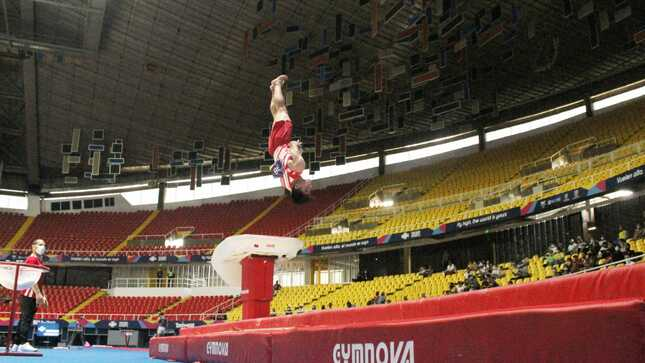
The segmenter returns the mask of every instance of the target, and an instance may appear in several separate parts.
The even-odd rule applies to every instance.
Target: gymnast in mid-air
[[[302,143],[298,140],[291,140],[292,134],[292,122],[287,111],[286,103],[283,91],[283,87],[288,79],[287,75],[280,75],[270,83],[271,97],[270,110],[273,117],[273,123],[268,142],[268,152],[274,157],[274,163],[271,169],[274,176],[280,179],[281,185],[290,195],[293,202],[297,204],[301,204],[310,200],[312,185],[311,181],[301,178],[306,165],[302,155]]]

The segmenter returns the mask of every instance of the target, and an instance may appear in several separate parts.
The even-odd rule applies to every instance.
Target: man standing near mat
[[[34,316],[38,305],[48,306],[47,298],[36,282],[30,289],[25,290],[21,297],[20,306],[21,314],[18,329],[18,333],[14,340],[14,344],[11,351],[28,352],[36,352],[37,350],[28,341],[28,333],[32,328]],[[46,245],[44,240],[37,239],[32,242],[32,254],[25,260],[25,264],[37,266],[43,266],[42,259],[46,251]]]
[[[268,152],[274,157],[274,163],[271,169],[274,176],[280,178],[281,185],[290,195],[294,203],[299,204],[307,202],[310,198],[311,190],[312,186],[310,181],[303,179],[301,175],[305,168],[305,161],[302,156],[302,147],[300,141],[291,141],[292,133],[292,122],[287,111],[286,103],[283,91],[284,84],[289,78],[285,75],[281,75],[271,82],[270,88],[272,95],[270,108],[273,118],[273,123],[268,143]]]

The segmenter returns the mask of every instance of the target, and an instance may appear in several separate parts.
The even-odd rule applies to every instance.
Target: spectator
[[[446,269],[445,274],[445,275],[449,275],[457,273],[456,272],[456,266],[451,262],[449,262]]]
[[[312,311],[316,311],[317,310],[316,305],[312,305],[311,311],[312,309]]]
[[[328,309],[331,309],[329,310],[333,309],[333,305],[332,302],[329,302],[328,307]]]
[[[385,293],[383,292],[381,292],[379,296],[376,297],[376,301],[375,304],[385,304],[386,302]]]
[[[618,230],[618,239],[623,242],[623,243],[627,241],[628,235],[628,233],[626,229],[621,225],[619,225]]]
[[[157,336],[162,336],[166,335],[167,327],[167,320],[165,317],[164,313],[160,311],[159,314],[158,326],[157,331]]]
[[[347,309],[348,308],[352,308],[353,306],[351,302],[351,301],[348,300],[346,304]]]
[[[432,274],[433,272],[432,268],[428,266],[421,266],[419,269],[419,275],[426,277]]]
[[[638,223],[635,228],[632,238],[633,240],[637,240],[641,239],[645,237],[645,232],[642,228],[640,223]]]
[[[290,315],[292,314],[292,310],[290,306],[288,305],[285,311],[285,315]]]
[[[280,291],[282,287],[281,286],[278,280],[276,280],[273,286],[274,293],[275,292],[276,292]]]
[[[175,275],[174,271],[170,269],[169,268],[167,272],[167,276],[169,283],[169,287],[174,287],[174,280],[176,276]]]
[[[426,296],[427,298],[426,293],[422,293],[421,296],[421,298],[426,298]]]
[[[403,299],[403,301],[408,301],[408,297],[406,296],[404,296]]]
[[[277,316],[277,314],[274,307],[273,309],[272,307],[270,316],[273,317]]]
[[[367,305],[378,304],[379,299],[380,295],[381,294],[377,291],[374,298],[367,303],[369,304]]]
[[[163,280],[163,276],[164,274],[162,269],[160,268],[159,268],[156,274],[157,278],[157,287],[162,287]]]

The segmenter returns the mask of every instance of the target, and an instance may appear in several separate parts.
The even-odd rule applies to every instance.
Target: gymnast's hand
[[[46,297],[47,296],[40,296],[39,298],[38,296],[36,300],[37,304],[37,305],[41,306],[48,307],[48,301]]]

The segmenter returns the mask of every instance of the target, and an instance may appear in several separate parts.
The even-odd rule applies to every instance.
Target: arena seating
[[[250,227],[245,233],[254,234],[273,235],[284,236],[317,216],[352,190],[358,183],[348,183],[315,190],[312,193],[312,200],[307,203],[306,208],[300,208],[294,207],[293,202],[288,198],[284,199],[269,213]]]
[[[550,180],[559,186],[538,195],[543,198],[579,187],[592,187],[595,182],[642,164],[644,152],[628,146],[620,149],[612,157],[606,156],[595,157],[593,163],[587,163],[583,160],[554,170],[521,176],[520,171],[523,165],[549,157],[566,146],[584,140],[600,143],[605,142],[617,146],[632,142],[641,142],[645,133],[645,123],[642,116],[645,109],[645,102],[638,102],[617,110],[565,125],[537,135],[528,136],[515,141],[491,147],[482,152],[442,161],[409,171],[381,176],[373,179],[345,204],[315,225],[311,229],[328,228],[343,219],[354,221],[359,220],[374,226],[344,233],[305,235],[300,236],[310,245],[327,244],[376,236],[421,228],[436,227],[442,223],[475,217],[523,205],[538,198],[538,196],[525,197],[475,210],[470,196],[455,197],[453,202],[438,203],[444,199],[478,191],[484,188],[493,188],[509,182],[529,186],[539,181]],[[358,200],[368,198],[370,194],[386,186],[403,182],[408,189],[423,191],[421,198],[400,202],[387,213],[383,208],[364,208],[352,209],[347,207]],[[484,194],[494,196],[495,190],[487,190]]]
[[[645,239],[640,239],[636,240],[632,240],[628,241],[629,244],[632,251],[638,252],[645,253]]]
[[[295,355],[298,361],[317,361],[333,352],[334,357],[340,357],[342,347],[339,342],[382,341],[410,341],[410,350],[420,361],[425,357],[447,361],[455,361],[455,350],[469,361],[498,361],[515,361],[519,356],[532,361],[571,360],[571,349],[581,346],[585,348],[574,353],[584,361],[596,361],[600,356],[602,361],[638,361],[642,353],[642,324],[640,319],[643,307],[642,277],[645,272],[645,264],[608,269],[534,283],[409,302],[331,311],[319,311],[300,315],[258,319],[181,329],[180,336],[151,339],[151,356],[176,361],[208,360],[212,341],[230,342],[231,345],[246,344],[250,349],[228,353],[241,361],[250,356],[256,361],[291,361]],[[604,334],[600,341],[611,341],[620,336],[619,344],[588,345],[600,333]],[[463,332],[474,332],[479,339],[466,339]],[[572,344],[572,340],[580,337],[582,331],[586,336]]]
[[[45,285],[43,288],[49,303],[48,307],[42,306],[38,308],[38,318],[47,319],[59,319],[66,313],[87,299],[99,290],[98,288],[90,287]],[[0,317],[8,318],[10,309],[9,304],[0,304]],[[0,295],[10,296],[10,291],[1,288]]]
[[[232,302],[233,297],[229,296],[194,296],[165,311],[164,313],[167,319],[172,321],[181,320],[201,320],[201,314],[206,312],[218,306],[222,306],[226,305],[226,302]],[[223,313],[227,311],[222,311]]]
[[[4,247],[15,234],[27,218],[25,216],[13,213],[6,213],[2,212],[0,215],[0,248]]]
[[[56,250],[77,251],[81,254],[87,254],[91,251],[109,251],[121,242],[144,221],[149,212],[141,211],[128,213],[120,212],[105,212],[59,213],[44,213],[36,217],[31,227],[14,248],[19,249],[30,249],[33,239],[41,238],[46,241],[48,250]]]
[[[130,297],[102,296],[80,310],[77,314],[82,314],[87,320],[141,320],[178,301],[178,297]]]
[[[134,254],[138,255],[159,256],[167,255],[171,253],[177,255],[192,255],[206,253],[214,247],[214,243],[202,243],[198,244],[195,244],[188,247],[180,247],[176,248],[172,247],[167,247],[161,244],[150,245],[137,247],[129,246],[116,254],[118,255],[130,255]]]
[[[309,306],[315,303],[324,296],[328,295],[337,290],[341,289],[344,285],[336,284],[329,284],[325,285],[311,285],[292,287],[283,287],[274,297],[271,303],[271,307],[273,314],[282,315],[286,312],[288,307],[294,314],[298,307],[304,307]],[[227,320],[239,320],[242,316],[242,307],[238,306],[230,311],[227,315]]]
[[[231,235],[238,230],[271,205],[276,199],[272,197],[256,200],[238,200],[227,203],[206,204],[195,207],[180,207],[176,209],[168,210],[164,210],[156,217],[154,221],[147,226],[141,234],[144,235],[154,235],[165,234],[177,227],[191,226],[195,228],[193,234],[221,233],[225,236]]]
[[[380,276],[368,281],[362,281],[345,284],[309,285],[294,287],[284,287],[276,294],[271,304],[273,314],[284,315],[288,307],[294,314],[299,306],[304,311],[320,310],[322,306],[338,309],[346,308],[347,301],[355,307],[366,306],[375,296],[376,292],[385,293],[387,303],[442,296],[450,293],[450,285],[465,282],[467,270],[463,269],[449,275],[444,272],[438,272],[425,276],[418,273],[384,276]],[[535,256],[528,259],[528,277],[518,278],[517,269],[512,263],[508,262],[498,264],[502,276],[496,279],[497,286],[506,286],[510,284],[523,284],[547,279],[553,277],[562,270],[561,264],[553,266],[546,263],[545,256]],[[629,241],[631,251],[638,253],[645,253],[645,239]],[[230,311],[227,315],[228,320],[232,321],[241,320],[242,310],[241,306]],[[563,261],[571,258],[572,254],[558,253],[558,257]],[[622,264],[609,266],[612,268],[622,266]],[[645,262],[645,256],[639,262]],[[605,263],[599,259],[598,264]],[[579,258],[584,258],[582,253]]]

